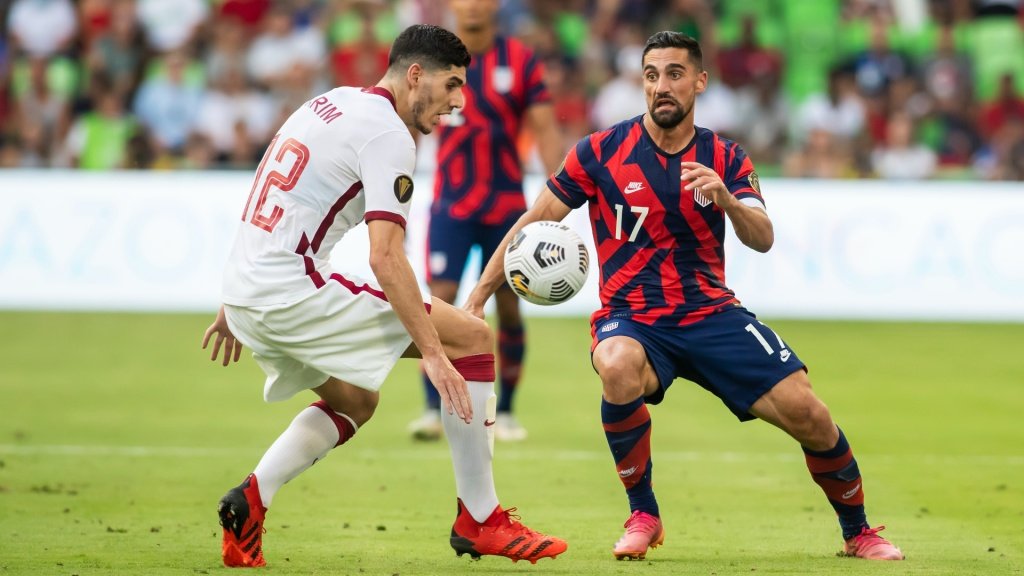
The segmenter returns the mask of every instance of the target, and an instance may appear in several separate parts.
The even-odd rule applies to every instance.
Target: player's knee
[[[493,353],[494,349],[494,334],[490,327],[485,321],[481,319],[466,313],[466,326],[462,332],[463,338],[469,354],[484,354]]]
[[[379,393],[368,393],[366,394],[361,394],[349,399],[346,403],[346,410],[342,411],[354,421],[360,427],[370,420],[374,413],[379,402]]]
[[[609,343],[596,351],[593,361],[602,381],[604,397],[611,403],[628,403],[643,395],[643,370],[646,358],[641,349],[637,350],[635,347],[625,346],[615,343]]]
[[[821,401],[812,395],[810,398],[796,406],[790,411],[788,426],[792,435],[806,445],[825,445],[834,433],[835,427],[828,409]]]

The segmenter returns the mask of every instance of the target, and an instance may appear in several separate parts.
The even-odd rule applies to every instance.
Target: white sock
[[[337,445],[342,437],[346,424],[351,426],[351,431],[343,441],[352,436],[357,428],[355,424],[348,416],[335,412],[336,418],[332,418],[327,412],[326,404],[321,401],[306,408],[297,415],[286,430],[278,437],[259,462],[254,471],[258,484],[263,507],[269,508],[275,494],[283,485],[322,459]]]
[[[474,519],[482,524],[498,505],[492,471],[493,447],[493,424],[496,412],[496,399],[493,382],[481,382],[467,381],[474,416],[471,423],[467,424],[456,414],[448,414],[447,408],[442,406],[441,412],[445,433],[448,439],[455,475],[458,496]],[[492,426],[485,426],[485,421],[490,422]]]

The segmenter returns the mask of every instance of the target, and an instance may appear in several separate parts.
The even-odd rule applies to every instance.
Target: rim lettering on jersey
[[[406,175],[399,175],[394,182],[394,192],[396,197],[400,203],[406,203],[411,199],[414,187],[412,179]]]

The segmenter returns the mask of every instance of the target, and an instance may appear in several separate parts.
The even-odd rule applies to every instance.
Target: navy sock
[[[813,479],[822,489],[837,514],[845,541],[859,534],[863,528],[869,527],[866,518],[862,480],[858,466],[843,432],[839,429],[839,438],[834,448],[818,452],[803,448],[807,465]]]
[[[640,511],[659,516],[659,511],[652,486],[652,463],[650,451],[651,417],[642,398],[623,405],[612,404],[602,398],[601,411],[602,421],[608,443],[616,464],[616,469],[627,493],[632,511]]]
[[[497,406],[497,412],[511,412],[513,398],[519,382],[525,351],[524,327],[521,325],[510,327],[501,326],[498,332],[498,345],[500,378],[499,396]]]

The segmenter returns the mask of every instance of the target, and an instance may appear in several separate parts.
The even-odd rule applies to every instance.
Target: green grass
[[[616,563],[609,552],[629,511],[599,426],[599,384],[588,363],[589,328],[583,319],[531,319],[531,345],[518,413],[532,436],[520,445],[498,444],[495,466],[499,493],[504,504],[519,506],[527,524],[567,538],[571,548],[562,558],[533,566],[490,557],[476,563],[454,557],[446,542],[454,510],[454,486],[445,445],[414,445],[405,435],[405,424],[418,413],[421,395],[415,363],[402,362],[385,386],[379,413],[352,441],[279,492],[268,520],[265,541],[270,574],[775,574],[1024,575],[1024,373],[1022,325],[772,322],[811,368],[811,380],[851,440],[865,479],[869,515],[909,556],[905,563],[872,563],[833,556],[841,543],[833,512],[809,478],[797,446],[779,431],[759,422],[740,425],[717,400],[690,383],[677,381],[664,404],[653,408],[655,480],[667,532],[666,544],[641,563]],[[221,574],[215,504],[226,489],[239,482],[311,395],[271,406],[261,401],[262,375],[250,358],[227,369],[211,363],[197,346],[208,316],[2,313],[0,327],[0,574]]]

